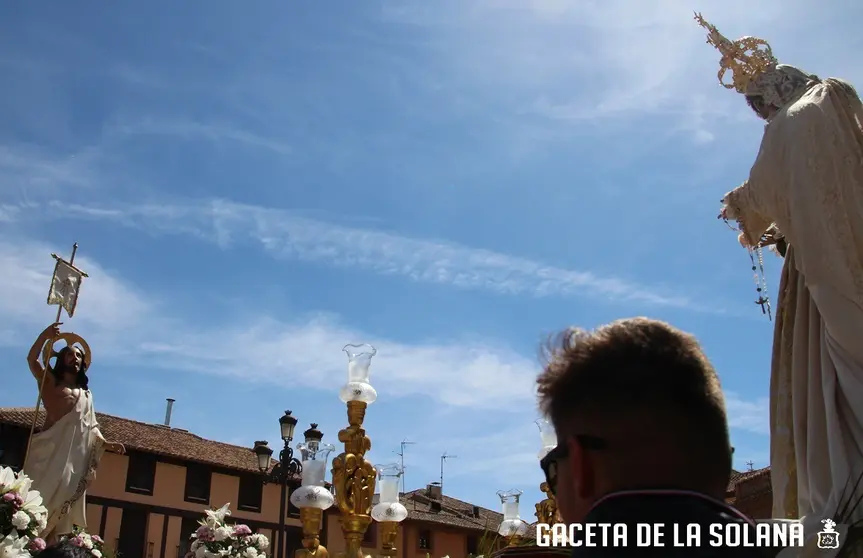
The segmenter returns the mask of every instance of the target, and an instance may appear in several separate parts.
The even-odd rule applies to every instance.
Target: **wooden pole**
[[[40,381],[39,389],[33,418],[22,470],[25,469],[29,458],[31,445],[39,415],[40,407],[42,400],[42,392],[46,378],[49,372],[50,362],[50,356],[47,361],[43,363],[44,367],[43,375]],[[69,262],[70,265],[74,264],[75,257],[78,247],[77,241],[73,246],[71,256]],[[62,305],[58,305],[57,313],[54,323],[58,323],[61,317]],[[56,340],[52,337],[49,341],[52,347]]]

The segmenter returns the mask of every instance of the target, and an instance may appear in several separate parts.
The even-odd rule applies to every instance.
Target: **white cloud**
[[[227,124],[217,124],[191,121],[182,119],[168,120],[159,120],[149,118],[131,123],[117,124],[106,129],[107,133],[122,136],[153,135],[184,139],[202,139],[212,142],[228,141],[244,145],[248,147],[267,150],[281,156],[290,155],[294,152],[292,147],[286,143]]]
[[[189,324],[163,312],[159,301],[147,296],[88,258],[80,257],[75,262],[91,275],[82,286],[80,306],[70,327],[91,340],[91,346],[107,359],[120,363],[125,357],[146,358],[149,363],[165,369],[232,376],[259,382],[290,382],[315,389],[345,375],[345,355],[339,351],[348,342],[369,342],[380,350],[374,362],[373,383],[380,382],[391,396],[426,395],[447,405],[459,407],[495,407],[499,405],[533,405],[533,384],[538,364],[494,342],[402,343],[347,327],[331,317],[317,316],[294,322],[283,322],[264,316],[254,321],[239,324],[204,326]],[[0,337],[7,345],[23,346],[54,318],[54,307],[44,308],[53,260],[48,255],[57,248],[25,241],[11,243],[0,240],[0,265],[6,271],[0,280],[0,319],[6,329]],[[201,351],[215,339],[231,351]]]
[[[725,391],[725,399],[729,424],[730,427],[758,434],[769,434],[769,399],[765,397],[759,398],[753,401],[746,400],[737,393]]]
[[[444,0],[433,5],[417,0],[406,0],[383,7],[385,19],[417,27],[440,41],[436,49],[443,68],[464,85],[494,90],[497,98],[505,97],[543,117],[578,126],[586,120],[655,115],[663,118],[667,126],[691,131],[694,142],[707,143],[718,130],[717,122],[746,109],[739,96],[720,87],[715,78],[720,55],[704,41],[705,32],[693,21],[693,9],[698,10],[732,40],[747,34],[767,38],[782,62],[804,65],[841,55],[846,79],[863,78],[863,65],[852,54],[837,53],[835,43],[815,40],[812,23],[847,18],[847,6],[815,4],[802,0],[758,2],[704,0],[696,5],[685,0],[583,2],[571,0],[482,0],[471,2]],[[829,26],[831,32],[851,40],[857,36],[854,27],[840,28]]]
[[[29,210],[26,219],[80,219],[105,220],[151,232],[167,234],[188,234],[224,247],[252,240],[276,257],[315,261],[388,275],[398,275],[423,283],[447,284],[464,289],[482,289],[504,294],[543,297],[589,297],[720,313],[723,309],[703,307],[686,297],[618,278],[548,265],[532,260],[443,241],[410,238],[376,230],[345,227],[297,216],[288,211],[220,201],[180,205],[120,205],[97,207],[55,202],[49,204],[55,211]],[[6,218],[23,217],[23,212],[6,209]]]

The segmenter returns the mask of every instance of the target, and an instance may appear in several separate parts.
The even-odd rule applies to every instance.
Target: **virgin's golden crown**
[[[745,93],[749,83],[762,73],[778,63],[777,59],[773,56],[771,46],[764,40],[759,38],[746,36],[735,41],[729,40],[720,33],[715,26],[704,20],[700,13],[695,13],[695,20],[708,31],[707,43],[713,45],[722,55],[720,62],[720,69],[717,76],[721,84],[728,89],[735,89],[740,93]],[[723,79],[725,74],[729,69],[732,73],[733,83],[726,83]]]

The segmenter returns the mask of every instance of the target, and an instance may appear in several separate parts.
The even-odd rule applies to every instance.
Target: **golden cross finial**
[[[759,38],[746,36],[736,41],[731,41],[720,33],[715,26],[706,21],[700,13],[695,12],[695,19],[699,25],[708,31],[707,42],[716,48],[722,55],[720,62],[720,69],[717,76],[721,84],[728,89],[734,89],[740,93],[745,93],[750,82],[778,63],[777,59],[773,56],[771,46],[764,40]],[[732,83],[726,83],[723,78],[725,74],[729,69],[732,73]]]

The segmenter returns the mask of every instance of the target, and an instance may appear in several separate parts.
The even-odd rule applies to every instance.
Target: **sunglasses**
[[[569,445],[562,441],[553,449],[540,460],[540,466],[543,470],[550,493],[556,497],[558,470],[558,463],[569,456]],[[571,437],[575,439],[583,449],[595,451],[606,449],[608,444],[605,439],[600,438],[588,435],[576,435]]]

